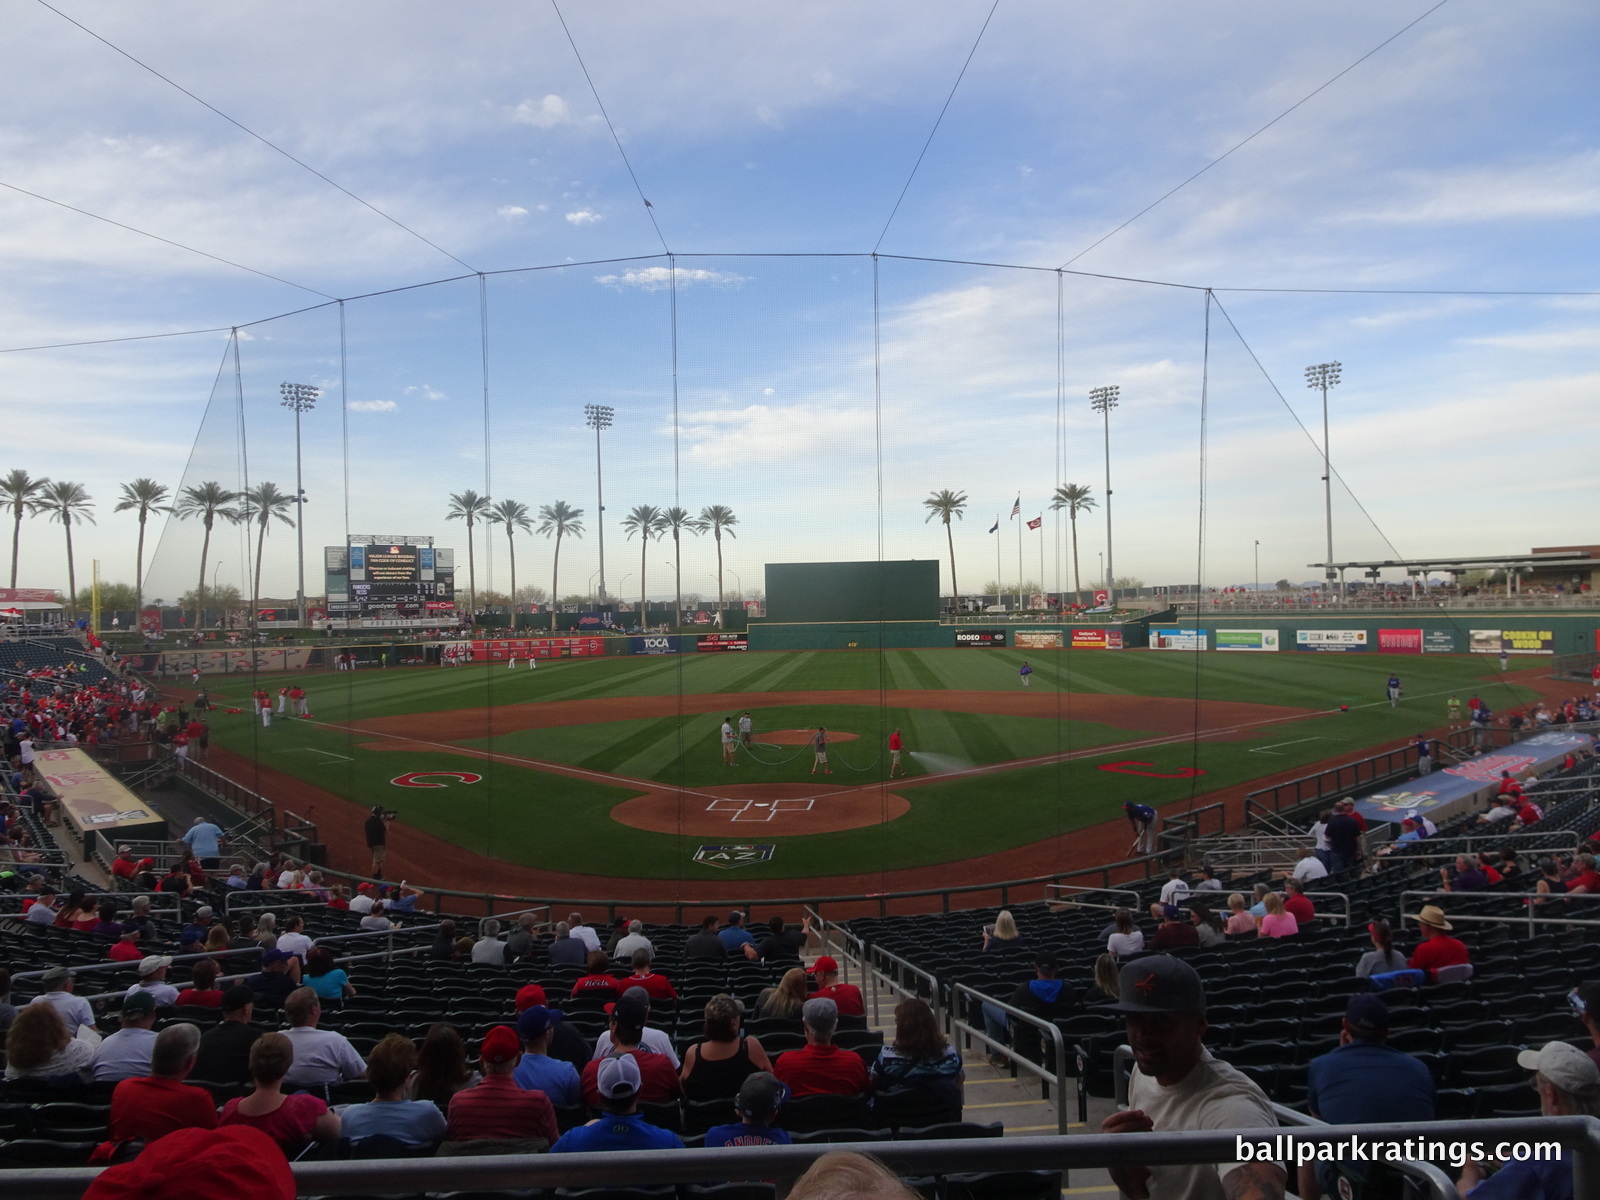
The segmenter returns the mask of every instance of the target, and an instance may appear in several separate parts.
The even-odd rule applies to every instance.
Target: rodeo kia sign
[[[1004,647],[1006,643],[1006,631],[1002,629],[998,630],[956,630],[954,643],[958,646],[981,647]]]

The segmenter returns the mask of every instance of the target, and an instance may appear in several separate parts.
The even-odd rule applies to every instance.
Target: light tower
[[[303,506],[306,501],[303,486],[301,456],[301,415],[312,410],[321,393],[316,386],[284,382],[279,386],[282,396],[281,405],[291,409],[295,416],[296,482],[297,578],[297,621],[300,628],[305,626],[307,618],[304,582],[304,525]]]
[[[1107,531],[1105,558],[1105,577],[1109,602],[1114,608],[1115,596],[1114,583],[1115,579],[1112,549],[1111,485],[1109,447],[1109,412],[1118,406],[1120,388],[1115,385],[1092,388],[1089,393],[1092,408],[1103,416],[1105,445],[1105,512]]]
[[[606,589],[604,569],[604,528],[603,481],[601,459],[601,432],[613,424],[614,410],[611,406],[586,404],[584,408],[585,424],[594,430],[596,439],[597,517],[596,523],[598,534],[599,562],[599,587],[596,600],[603,602],[606,596]]]
[[[1326,533],[1325,580],[1330,591],[1334,590],[1336,574],[1333,564],[1333,540],[1331,508],[1331,463],[1329,447],[1328,391],[1340,382],[1341,364],[1337,360],[1308,366],[1305,371],[1308,388],[1321,391],[1324,429],[1324,473],[1322,478],[1325,485],[1325,511]]]

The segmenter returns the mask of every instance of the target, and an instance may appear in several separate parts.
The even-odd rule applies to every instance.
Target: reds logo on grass
[[[454,779],[463,784],[476,784],[483,778],[480,774],[462,771],[414,771],[396,777],[391,780],[391,785],[412,788],[443,788],[450,785],[440,782],[427,782],[432,779]]]

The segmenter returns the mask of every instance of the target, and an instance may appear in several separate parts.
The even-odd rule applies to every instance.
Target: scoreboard
[[[329,613],[369,620],[392,621],[453,618],[455,614],[453,551],[432,546],[431,539],[352,537],[346,546],[326,548]]]

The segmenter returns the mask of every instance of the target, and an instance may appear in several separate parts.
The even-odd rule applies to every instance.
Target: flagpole
[[[1045,540],[1042,510],[1039,519],[1039,528],[1040,542],[1039,546],[1041,569],[1040,585],[1042,590],[1046,591],[1046,608],[1048,608],[1048,594],[1045,582]]]
[[[1017,582],[1018,594],[1018,607],[1019,611],[1025,607],[1022,594],[1024,569],[1023,565],[1023,528],[1024,522],[1020,515],[1020,495],[1014,513],[1014,519],[1018,519],[1018,543],[1019,565],[1019,577]]]
[[[1003,582],[1001,576],[1002,571],[1001,564],[1001,541],[998,535],[999,519],[997,514],[995,525],[997,562],[997,576],[996,580],[997,594],[997,605],[1003,605]]]

